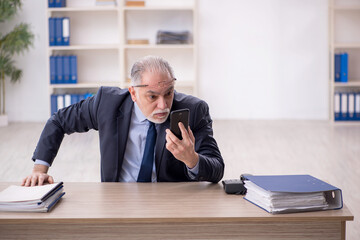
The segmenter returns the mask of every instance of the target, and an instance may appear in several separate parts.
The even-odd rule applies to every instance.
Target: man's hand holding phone
[[[195,138],[189,126],[188,127],[187,131],[182,122],[178,122],[178,126],[180,130],[182,138],[182,140],[175,136],[170,129],[166,129],[166,148],[172,153],[175,158],[183,162],[187,165],[187,167],[191,169],[191,168],[195,167],[199,160],[199,156],[198,155],[195,151]]]

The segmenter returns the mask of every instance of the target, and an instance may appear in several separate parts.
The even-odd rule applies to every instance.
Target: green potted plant
[[[13,30],[7,33],[0,32],[0,126],[7,125],[8,120],[7,119],[6,110],[5,93],[6,95],[5,83],[6,79],[10,79],[12,83],[20,81],[22,74],[22,70],[16,67],[13,58],[16,54],[20,54],[29,49],[33,42],[34,36],[30,30],[30,26],[24,23],[20,23],[13,28]],[[15,15],[22,5],[21,0],[0,0],[0,23],[10,20]]]

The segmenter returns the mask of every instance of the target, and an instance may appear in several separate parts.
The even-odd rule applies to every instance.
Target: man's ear
[[[133,86],[129,87],[128,89],[131,95],[131,97],[134,103],[135,101],[136,103],[136,94],[135,90]]]

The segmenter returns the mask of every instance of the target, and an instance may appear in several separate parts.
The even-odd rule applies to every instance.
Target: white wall
[[[200,97],[209,102],[212,118],[273,119],[283,118],[292,119],[328,119],[328,35],[327,0],[254,0],[250,1],[240,0],[199,0],[199,85]],[[24,2],[23,10],[16,22],[22,21],[31,23],[35,38],[34,48],[23,56],[17,58],[17,65],[24,71],[24,76],[20,84],[7,84],[7,112],[11,121],[45,121],[48,117],[49,102],[48,95],[46,69],[46,45],[49,39],[45,35],[45,12],[47,1],[29,0]],[[13,22],[5,27],[13,26]],[[2,30],[5,25],[0,25]]]
[[[283,118],[290,119],[328,119],[328,63],[328,2],[324,0],[229,0],[225,1],[213,0],[201,0],[199,9],[200,27],[200,62],[200,95],[209,103],[213,117],[218,118],[273,119]]]

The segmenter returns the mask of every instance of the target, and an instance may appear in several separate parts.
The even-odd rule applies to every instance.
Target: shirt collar
[[[146,120],[147,120],[147,119],[141,111],[137,104],[136,103],[135,101],[134,103],[134,109],[135,117],[138,122],[142,122]]]

